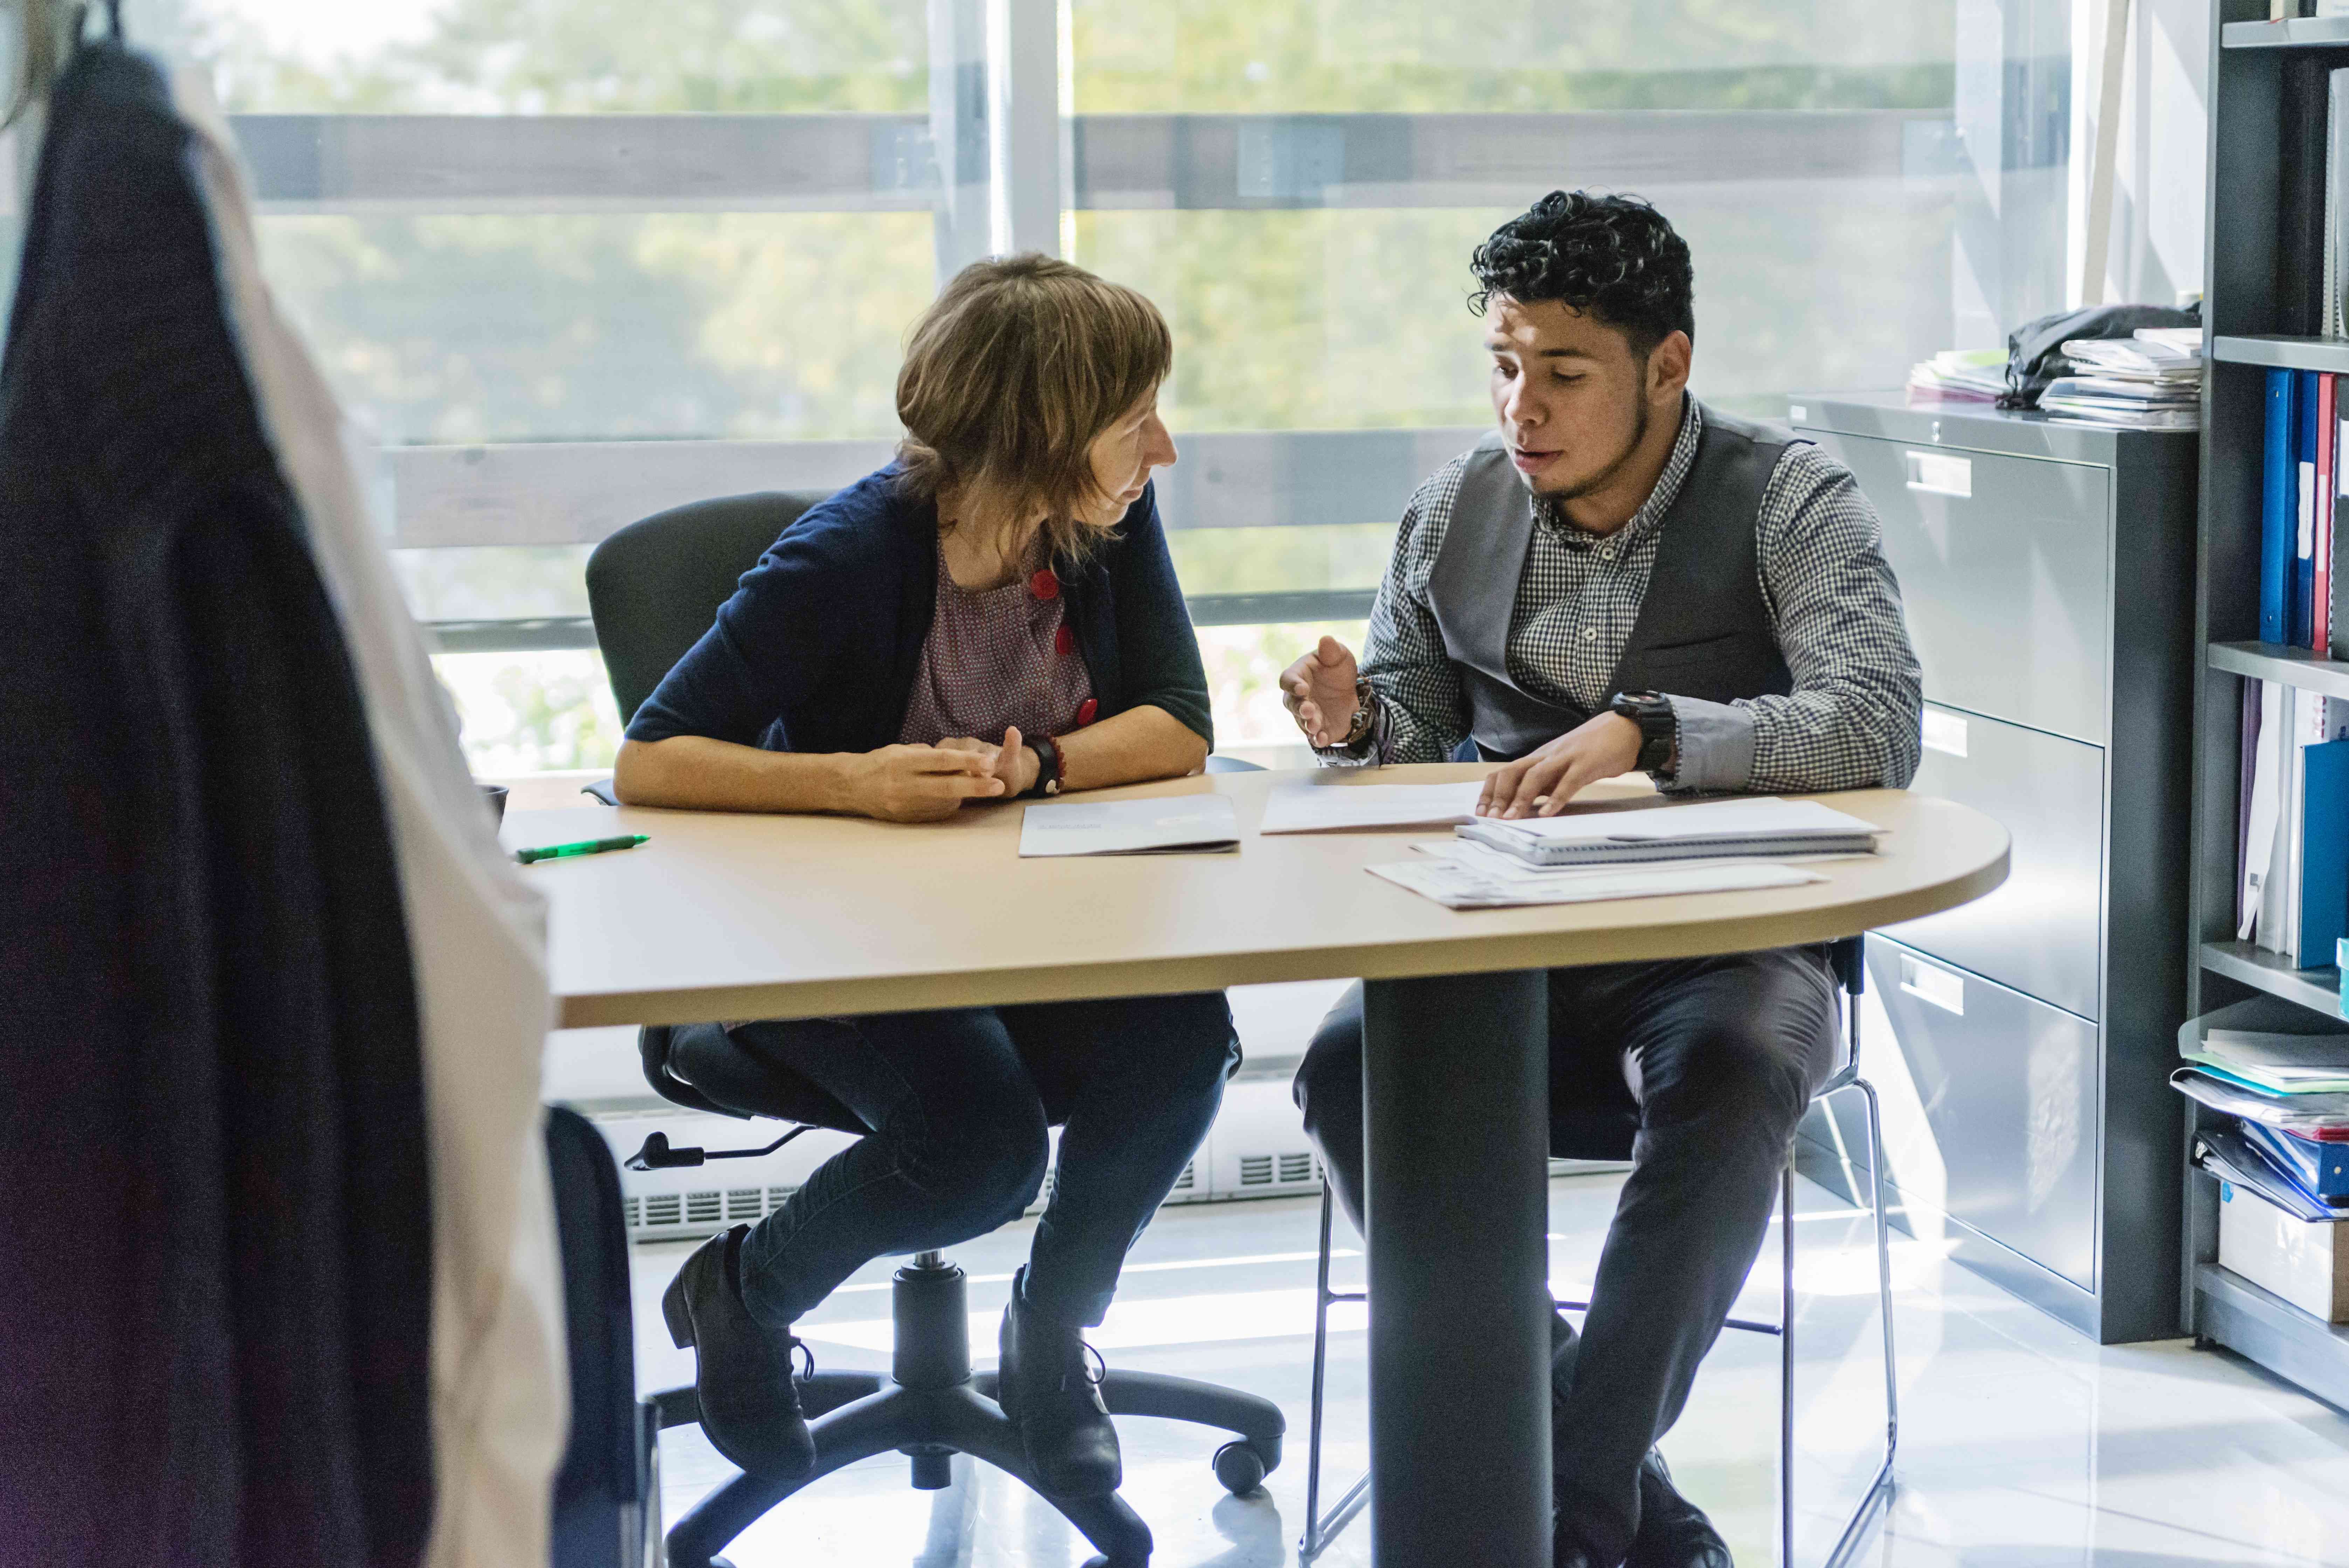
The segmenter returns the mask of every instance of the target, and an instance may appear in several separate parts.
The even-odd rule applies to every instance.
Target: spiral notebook
[[[1707,858],[1872,853],[1878,830],[1876,826],[1814,802],[1754,797],[1621,810],[1568,811],[1554,817],[1509,820],[1481,818],[1454,828],[1458,836],[1499,849],[1536,866],[1600,866]]]

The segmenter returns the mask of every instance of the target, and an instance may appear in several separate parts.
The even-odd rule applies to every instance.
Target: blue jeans
[[[778,1210],[751,1229],[740,1253],[745,1303],[768,1323],[788,1326],[870,1259],[946,1247],[987,1232],[1019,1216],[1036,1197],[1047,1169],[1047,1126],[1063,1125],[1055,1186],[1031,1247],[1024,1300],[1069,1325],[1097,1326],[1106,1315],[1124,1257],[1207,1134],[1240,1053],[1223,994],[1206,993],[737,1024],[728,1032],[745,1052],[816,1082],[873,1130],[824,1164]]]

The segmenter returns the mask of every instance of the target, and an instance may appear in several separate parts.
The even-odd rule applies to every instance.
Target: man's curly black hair
[[[1499,228],[1474,254],[1471,265],[1479,286],[1468,298],[1471,311],[1481,317],[1495,294],[1525,304],[1556,301],[1624,332],[1634,353],[1643,357],[1675,329],[1693,337],[1692,269],[1689,247],[1663,216],[1641,198],[1557,190]]]

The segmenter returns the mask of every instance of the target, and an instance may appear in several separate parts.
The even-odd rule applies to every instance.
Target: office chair
[[[550,1523],[551,1568],[654,1568],[659,1562],[660,1531],[656,1411],[636,1394],[627,1235],[616,1167],[603,1137],[587,1118],[568,1106],[554,1106],[546,1113],[544,1130],[564,1284],[571,1420],[564,1456],[554,1480]]]
[[[910,1456],[914,1488],[937,1490],[951,1484],[951,1455],[964,1451],[1015,1476],[1058,1509],[1116,1568],[1139,1568],[1153,1549],[1150,1530],[1120,1496],[1060,1499],[1036,1489],[1017,1429],[994,1404],[995,1375],[972,1372],[965,1275],[938,1251],[921,1253],[894,1276],[894,1353],[890,1375],[821,1371],[802,1385],[818,1456],[810,1475],[784,1481],[741,1473],[697,1503],[667,1534],[670,1568],[711,1568],[724,1545],[780,1501],[843,1465],[893,1449]],[[586,571],[591,613],[624,722],[711,623],[740,576],[822,495],[765,493],[690,504],[637,522],[606,538],[591,556]],[[645,1027],[638,1037],[647,1082],[667,1100],[733,1118],[769,1117],[792,1125],[766,1147],[723,1151],[673,1147],[657,1133],[627,1162],[633,1169],[664,1168],[769,1153],[814,1127],[863,1135],[871,1129],[812,1080],[775,1069],[739,1050],[718,1023]],[[1272,1401],[1189,1379],[1112,1369],[1099,1386],[1112,1415],[1170,1417],[1235,1433],[1212,1459],[1216,1478],[1235,1496],[1252,1491],[1280,1461],[1285,1419]],[[698,1421],[698,1399],[689,1386],[651,1397],[661,1428]],[[1249,765],[1211,757],[1216,772]]]
[[[1829,956],[1846,998],[1846,1058],[1814,1096],[1814,1104],[1847,1088],[1860,1090],[1865,1101],[1885,1373],[1886,1428],[1883,1459],[1826,1561],[1826,1568],[1843,1568],[1878,1504],[1891,1496],[1898,1429],[1897,1375],[1880,1106],[1874,1086],[1859,1075],[1859,1008],[1866,983],[1864,937],[1852,937],[1832,944]],[[1308,1453],[1306,1528],[1298,1546],[1300,1563],[1317,1557],[1367,1504],[1370,1476],[1365,1474],[1325,1515],[1319,1507],[1329,1308],[1338,1303],[1363,1303],[1367,1293],[1332,1291],[1330,1286],[1333,1200],[1325,1181],[1320,1208],[1316,1317]],[[1793,1568],[1794,1544],[1795,1196],[1795,1161],[1791,1151],[1780,1176],[1781,1309],[1775,1323],[1730,1317],[1725,1327],[1775,1336],[1780,1340],[1780,1396],[1777,1544],[1779,1568]],[[1620,1126],[1620,1154],[1607,1157],[1629,1158],[1637,1117],[1627,1116]],[[1561,1311],[1587,1312],[1588,1301],[1557,1302]]]

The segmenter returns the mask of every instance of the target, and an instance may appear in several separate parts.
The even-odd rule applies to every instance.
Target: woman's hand
[[[1324,635],[1314,648],[1286,669],[1279,679],[1283,702],[1310,743],[1318,747],[1332,745],[1345,738],[1357,709],[1357,666],[1353,653],[1335,639]]]
[[[988,759],[993,774],[1006,784],[1005,797],[1020,794],[1034,784],[1040,772],[1040,755],[1025,746],[1023,738],[1017,726],[1009,726],[999,745],[968,736],[941,740],[937,748],[982,755]]]
[[[893,822],[930,822],[951,816],[966,800],[1000,798],[1010,792],[998,771],[997,748],[979,742],[947,742],[936,747],[899,744],[849,757],[842,809]]]

